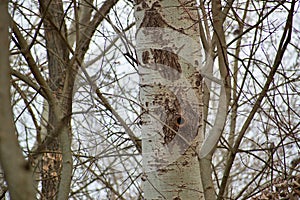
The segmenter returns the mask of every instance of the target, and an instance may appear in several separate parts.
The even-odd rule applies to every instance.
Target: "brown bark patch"
[[[181,66],[179,62],[179,58],[177,54],[172,52],[169,48],[164,50],[160,49],[150,49],[150,51],[144,51],[142,54],[142,58],[143,64],[149,65],[146,67],[150,67],[151,69],[159,71],[160,75],[165,79],[174,81],[179,79],[182,72],[182,70]]]

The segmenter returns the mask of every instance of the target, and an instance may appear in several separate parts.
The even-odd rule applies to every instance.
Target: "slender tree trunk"
[[[142,122],[143,143],[144,191],[145,199],[204,199],[198,160],[198,147],[202,144],[203,136],[203,129],[202,116],[203,110],[202,77],[199,71],[201,67],[201,52],[199,40],[198,15],[195,1],[184,0],[180,1],[168,0],[163,1],[137,0],[135,10],[137,22],[137,52],[139,63],[139,68],[141,92],[141,99],[143,107]]]
[[[71,139],[71,130],[70,126],[71,120],[72,107],[73,87],[76,70],[72,69],[69,60],[69,50],[67,46],[67,33],[64,18],[63,4],[61,0],[47,1],[40,1],[40,5],[41,13],[46,16],[44,22],[45,34],[45,38],[47,50],[49,74],[49,85],[53,93],[56,100],[55,104],[49,104],[49,111],[47,131],[47,135],[53,137],[52,141],[47,144],[45,148],[46,152],[43,156],[42,161],[42,191],[43,199],[54,199],[59,198],[58,194],[64,193],[62,200],[63,199],[67,199],[71,180],[72,168]],[[64,187],[60,187],[60,185],[64,185]]]
[[[72,103],[75,77],[87,51],[92,37],[98,26],[109,12],[112,7],[119,1],[117,0],[108,0],[104,2],[99,10],[95,14],[90,20],[92,9],[86,8],[78,12],[75,3],[75,21],[74,26],[75,32],[69,35],[75,35],[75,38],[69,37],[70,43],[68,41],[66,25],[64,20],[65,14],[63,8],[63,4],[62,0],[39,0],[41,12],[45,17],[44,22],[45,34],[45,38],[47,50],[49,73],[49,84],[50,88],[54,94],[54,101],[48,101],[49,105],[49,114],[46,140],[45,145],[46,152],[43,157],[42,162],[43,171],[42,190],[43,199],[60,199],[58,200],[68,199],[72,175],[71,129],[71,125]],[[72,51],[72,58],[69,58],[72,46],[76,41],[76,49]],[[83,2],[92,7],[93,0]]]
[[[33,182],[32,173],[30,169],[30,164],[24,159],[23,154],[18,144],[18,141],[16,136],[10,99],[10,76],[9,53],[9,34],[8,30],[9,24],[8,5],[8,1],[2,0],[0,2],[0,44],[1,48],[0,59],[0,119],[1,124],[0,127],[0,161],[1,167],[4,171],[5,179],[8,185],[8,189],[12,200],[22,200],[35,199],[35,194],[33,186]]]

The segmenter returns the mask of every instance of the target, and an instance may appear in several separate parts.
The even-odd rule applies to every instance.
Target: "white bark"
[[[166,0],[167,1],[137,1],[136,11],[137,25],[137,53],[140,64],[139,68],[141,91],[141,100],[143,105],[142,126],[143,158],[144,174],[143,178],[144,194],[145,199],[204,199],[198,160],[198,151],[203,139],[203,135],[202,111],[203,107],[202,94],[202,77],[200,73],[201,56],[198,27],[197,23],[198,17],[195,7],[195,2]]]

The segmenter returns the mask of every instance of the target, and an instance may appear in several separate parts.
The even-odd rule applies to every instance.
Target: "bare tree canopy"
[[[57,199],[61,200],[72,199],[205,199],[210,200],[233,199],[300,199],[300,194],[300,28],[300,4],[297,0],[284,1],[228,0],[199,1],[181,0],[69,0],[8,1],[2,0],[0,6],[0,123],[0,199]]]

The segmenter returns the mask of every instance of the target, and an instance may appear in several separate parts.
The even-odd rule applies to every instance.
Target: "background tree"
[[[34,4],[24,4],[32,9],[32,17],[28,18],[23,13],[23,7],[19,5],[13,8],[12,13],[15,14],[15,18],[25,19],[24,25],[30,28],[38,27],[34,35],[27,34],[27,30],[20,26],[14,20],[12,24],[12,29],[16,46],[20,51],[29,68],[29,79],[16,71],[12,71],[14,75],[37,91],[46,101],[43,106],[45,110],[37,113],[44,113],[39,116],[33,111],[29,110],[32,102],[27,101],[27,94],[23,94],[24,102],[29,102],[27,106],[35,126],[36,134],[36,145],[29,149],[29,157],[36,167],[37,178],[41,180],[41,189],[40,198],[45,199],[67,199],[69,195],[73,166],[71,147],[72,132],[71,131],[71,123],[75,78],[81,66],[93,90],[97,90],[97,94],[105,107],[111,106],[102,95],[99,90],[95,88],[95,84],[86,72],[83,66],[83,59],[89,47],[91,39],[99,25],[110,10],[118,1],[107,1],[95,6],[92,1],[71,2],[65,5],[62,1],[40,1],[37,8]],[[35,46],[39,46],[39,54],[44,52],[44,56],[37,56],[38,60],[44,58],[44,66],[40,66],[34,58],[35,53],[31,51]],[[30,21],[35,18],[39,21],[36,25]],[[22,93],[22,89],[15,84],[18,92]],[[66,21],[71,23],[67,28]],[[29,45],[26,40],[32,40]],[[26,70],[23,65],[20,70]],[[109,109],[114,114],[118,114],[111,109]],[[41,14],[37,15],[33,12],[38,12]],[[41,126],[38,122],[40,116]],[[70,20],[70,17],[74,18],[74,21]],[[32,98],[38,98],[37,94]],[[122,120],[118,116],[116,120]],[[29,37],[25,38],[24,34]],[[123,121],[123,125],[127,125]]]
[[[0,120],[2,124],[0,126],[0,159],[1,167],[5,173],[5,177],[9,190],[11,194],[11,199],[23,199],[34,198],[34,191],[32,185],[32,180],[30,168],[29,163],[25,161],[18,143],[16,135],[14,133],[15,131],[12,112],[10,104],[10,75],[9,52],[9,34],[8,30],[9,24],[8,5],[8,1],[0,1],[0,45],[2,49],[0,56],[0,72],[1,70],[0,79],[0,104],[1,102],[0,111]]]

